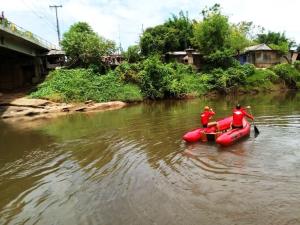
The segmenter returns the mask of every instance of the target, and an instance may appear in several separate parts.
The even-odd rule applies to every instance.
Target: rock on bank
[[[96,103],[91,101],[87,101],[84,103],[58,103],[46,100],[38,99],[31,99],[26,97],[10,98],[12,97],[0,96],[0,117],[5,120],[31,120],[40,119],[51,118],[72,113],[95,112],[99,111],[119,109],[127,105],[128,104],[120,101],[116,101],[101,103]]]

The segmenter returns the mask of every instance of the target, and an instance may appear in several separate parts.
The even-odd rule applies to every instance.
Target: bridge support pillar
[[[0,91],[11,91],[30,87],[35,85],[39,83],[42,79],[45,71],[42,62],[42,58],[38,57],[28,57],[20,56],[16,55],[15,57],[11,56],[10,58],[0,57]]]
[[[34,76],[32,78],[32,83],[35,84],[39,83],[40,79],[41,81],[42,76],[43,66],[41,58],[35,58],[34,61]]]

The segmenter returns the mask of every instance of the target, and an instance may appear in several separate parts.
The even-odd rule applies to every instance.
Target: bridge
[[[0,17],[0,91],[13,90],[31,86],[38,83],[48,73],[49,69],[54,68],[63,61],[64,53],[61,51],[54,45],[34,34],[20,27],[6,19]]]

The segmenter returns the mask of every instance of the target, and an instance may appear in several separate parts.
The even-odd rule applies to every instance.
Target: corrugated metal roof
[[[186,55],[187,54],[186,51],[175,51],[173,52],[168,52],[165,54],[176,55]]]
[[[186,51],[175,51],[173,52],[168,52],[165,54],[172,55],[180,55],[184,56],[188,54],[187,53]],[[193,54],[191,55],[200,55],[200,53],[195,51],[191,53]]]
[[[258,44],[260,45],[256,45],[245,48],[244,52],[252,51],[256,51],[260,50],[265,51],[274,50],[267,45],[265,44]]]

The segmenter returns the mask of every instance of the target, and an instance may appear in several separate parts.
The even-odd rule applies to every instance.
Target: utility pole
[[[62,5],[52,5],[48,6],[51,8],[55,8],[56,18],[57,29],[58,39],[58,43],[60,46],[60,34],[59,23],[58,19],[57,8],[62,8]]]

